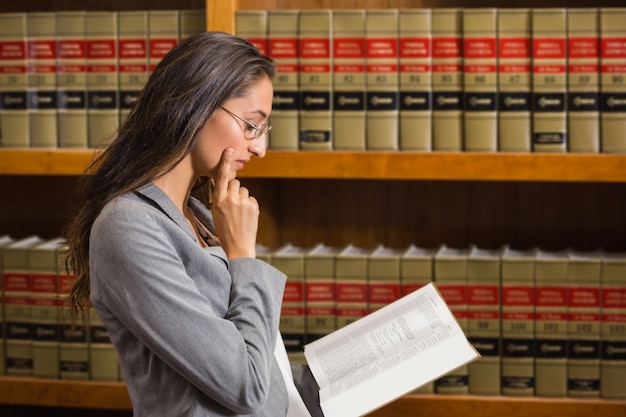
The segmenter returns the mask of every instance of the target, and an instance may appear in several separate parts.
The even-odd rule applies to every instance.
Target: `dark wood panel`
[[[442,244],[461,248],[473,244],[487,248],[495,248],[507,244],[519,248],[540,247],[552,250],[570,247],[581,250],[592,250],[601,247],[611,250],[626,250],[626,184],[612,183],[562,183],[431,181],[244,179],[244,183],[259,200],[262,212],[259,241],[272,247],[289,242],[299,245],[307,246],[322,242],[333,245],[357,244],[361,246],[373,246],[380,243],[393,247],[403,247],[411,243],[426,247],[435,247]]]

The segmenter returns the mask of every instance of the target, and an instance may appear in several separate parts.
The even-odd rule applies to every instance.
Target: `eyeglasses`
[[[270,131],[273,126],[265,124],[256,125],[249,122],[240,116],[221,106],[219,107],[233,117],[245,123],[247,127],[244,134],[247,140],[251,140],[256,139]]]

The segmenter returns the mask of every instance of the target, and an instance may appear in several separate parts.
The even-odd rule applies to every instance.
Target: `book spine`
[[[59,148],[87,148],[87,102],[86,98],[87,90],[86,64],[85,25],[85,12],[71,11],[56,12],[57,46],[57,107],[58,129],[58,142]]]
[[[531,70],[531,47],[530,43],[531,31],[530,9],[498,9],[498,16],[498,151],[503,152],[531,152],[531,89],[532,83]]]
[[[500,262],[498,256],[482,257],[469,257],[468,262],[468,322],[467,333],[468,339],[482,356],[468,365],[468,390],[471,395],[500,395],[501,354],[500,303]]]
[[[33,247],[29,251],[29,266],[32,289],[30,300],[31,304],[33,367],[33,376],[41,378],[59,378],[59,334],[58,315],[61,305],[57,297],[57,265],[56,250],[57,240],[54,241]]]
[[[300,95],[299,114],[300,118],[299,129],[299,147],[303,150],[332,150],[332,72],[331,51],[332,29],[332,12],[328,10],[302,10],[299,14],[298,38],[299,36],[299,81]]]
[[[603,8],[600,12],[601,52],[601,151],[605,153],[626,153],[626,139],[623,134],[626,130],[626,8]]]
[[[26,13],[6,13],[0,15],[0,101],[2,105],[0,109],[0,147],[29,147],[29,126],[27,112],[27,97],[26,48]]]
[[[532,144],[534,152],[567,152],[567,91],[566,68],[566,9],[560,8],[534,8],[532,12],[533,76],[532,94],[533,106],[533,137]]]
[[[497,55],[496,51],[497,43],[497,9],[478,9],[463,9],[463,46],[464,110],[464,136],[463,147],[464,151],[497,152],[497,97],[498,93],[497,80]]]
[[[148,14],[144,11],[119,11],[118,16],[119,86],[120,112],[120,126],[125,122],[148,78]]]
[[[365,150],[365,131],[366,121],[365,98],[365,10],[334,10],[333,15],[333,124],[332,136],[333,148],[337,150]]]
[[[27,110],[29,121],[29,146],[35,148],[58,148],[57,127],[57,107],[56,50],[55,38],[56,34],[56,18],[54,12],[30,12],[26,14],[27,30],[27,56],[28,92],[28,101]]]
[[[468,302],[467,269],[467,250],[456,250],[443,246],[434,258],[435,280],[438,290],[449,307],[461,329],[467,334],[468,326]],[[468,366],[464,365],[435,380],[435,393],[442,394],[463,395],[469,393]]]
[[[398,10],[392,9],[385,10],[367,10],[365,26],[366,46],[366,150],[399,150],[399,125],[398,120],[399,112],[398,33]]]
[[[615,253],[603,258],[602,271],[602,282],[601,333],[600,387],[600,397],[608,399],[617,399],[622,400],[626,399],[626,386],[623,382],[626,378],[626,282],[624,278],[626,274],[626,253]]]
[[[109,333],[95,310],[92,307],[88,312],[88,339],[89,361],[89,376],[91,380],[98,381],[119,381],[121,378],[118,357],[114,347],[111,341]]]
[[[261,54],[268,55],[268,12],[265,10],[237,10],[235,17],[235,27],[236,35],[247,40],[257,48]]]
[[[207,24],[206,15],[206,11],[203,9],[181,9],[179,12],[179,27],[180,31],[179,38],[181,42],[190,37],[196,34],[206,31]]]
[[[399,15],[399,150],[432,151],[432,102],[431,67],[432,63],[431,10],[427,9],[400,9]]]
[[[567,22],[568,34],[567,38],[568,62],[568,124],[567,129],[569,138],[568,151],[575,153],[598,153],[600,147],[599,84],[599,22],[598,9],[580,9],[572,8],[567,11]]]
[[[562,397],[567,396],[567,321],[568,305],[567,258],[557,253],[538,252],[535,268],[535,341],[536,345],[535,362],[535,396]]]
[[[306,320],[306,343],[309,343],[332,332],[337,329],[336,318],[336,307],[334,265],[334,256],[330,255],[322,256],[309,256],[305,260],[306,265],[305,270],[305,286],[306,308],[305,314]]]
[[[381,246],[378,251],[369,256],[368,263],[368,273],[367,300],[368,310],[370,313],[379,309],[395,301],[400,298],[401,289],[400,276],[400,259],[399,254],[393,253],[393,250]]]
[[[569,276],[568,342],[568,371],[568,396],[583,398],[599,398],[600,376],[600,352],[601,258],[599,253],[591,254],[574,256],[570,253]]]
[[[299,85],[298,62],[298,20],[299,10],[269,10],[268,15],[268,35],[269,57],[274,60],[276,72],[273,82],[274,91],[273,104],[273,110],[269,120],[273,127],[269,137],[269,148],[283,150],[297,150],[299,133]]]
[[[462,11],[458,9],[432,9],[432,27],[433,57],[432,76],[433,112],[432,116],[433,128],[433,142],[432,146],[434,151],[462,151],[463,129],[462,96],[463,92],[462,55]]]
[[[367,258],[365,253],[358,254],[356,253],[350,254],[346,253],[354,250],[349,245],[343,252],[339,254],[336,260],[336,267],[337,329],[341,328],[367,315],[368,311],[367,300]]]
[[[534,365],[535,345],[534,338],[534,281],[533,274],[534,262],[530,260],[507,260],[503,258],[502,271],[502,289],[501,298],[502,360],[501,393],[506,396],[530,396],[534,395],[535,378]]]
[[[178,10],[150,10],[148,13],[148,46],[149,72],[152,72],[167,53],[178,44],[180,35],[180,29],[179,25],[180,21]]]
[[[86,33],[87,86],[88,120],[88,144],[90,148],[108,146],[119,126],[119,96],[118,92],[119,84],[117,38],[117,12],[87,12],[85,21]]]
[[[59,356],[58,360],[59,374],[59,379],[76,380],[89,380],[89,356],[86,321],[82,320],[72,324],[72,320],[67,309],[60,309],[58,317],[59,321]],[[75,279],[74,274],[69,274],[63,269],[59,269],[57,280],[59,301],[63,303],[69,295]],[[57,264],[61,265],[68,247],[62,244],[57,252]]]

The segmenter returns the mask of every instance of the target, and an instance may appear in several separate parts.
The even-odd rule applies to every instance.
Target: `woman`
[[[271,112],[273,64],[246,41],[224,33],[206,32],[187,39],[168,53],[154,71],[125,124],[82,179],[83,200],[78,214],[65,233],[70,248],[68,264],[77,277],[69,299],[75,317],[92,305],[107,328],[118,355],[136,416],[216,416],[251,415],[276,417],[286,415],[289,401],[287,390],[293,382],[278,368],[275,353],[281,302],[286,276],[271,266],[254,258],[259,212],[258,203],[236,179],[236,173],[252,158],[266,155],[267,118]],[[191,195],[194,187],[208,178],[214,182],[211,210]],[[297,371],[310,395],[316,392],[310,373]],[[315,395],[311,395],[313,413],[320,414]]]

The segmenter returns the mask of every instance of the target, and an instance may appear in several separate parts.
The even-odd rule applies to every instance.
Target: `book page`
[[[321,407],[326,417],[346,417],[363,415],[370,412],[458,367],[478,358],[479,354],[468,341],[433,283],[429,283],[421,288],[359,320],[305,346],[305,357],[320,388]]]

